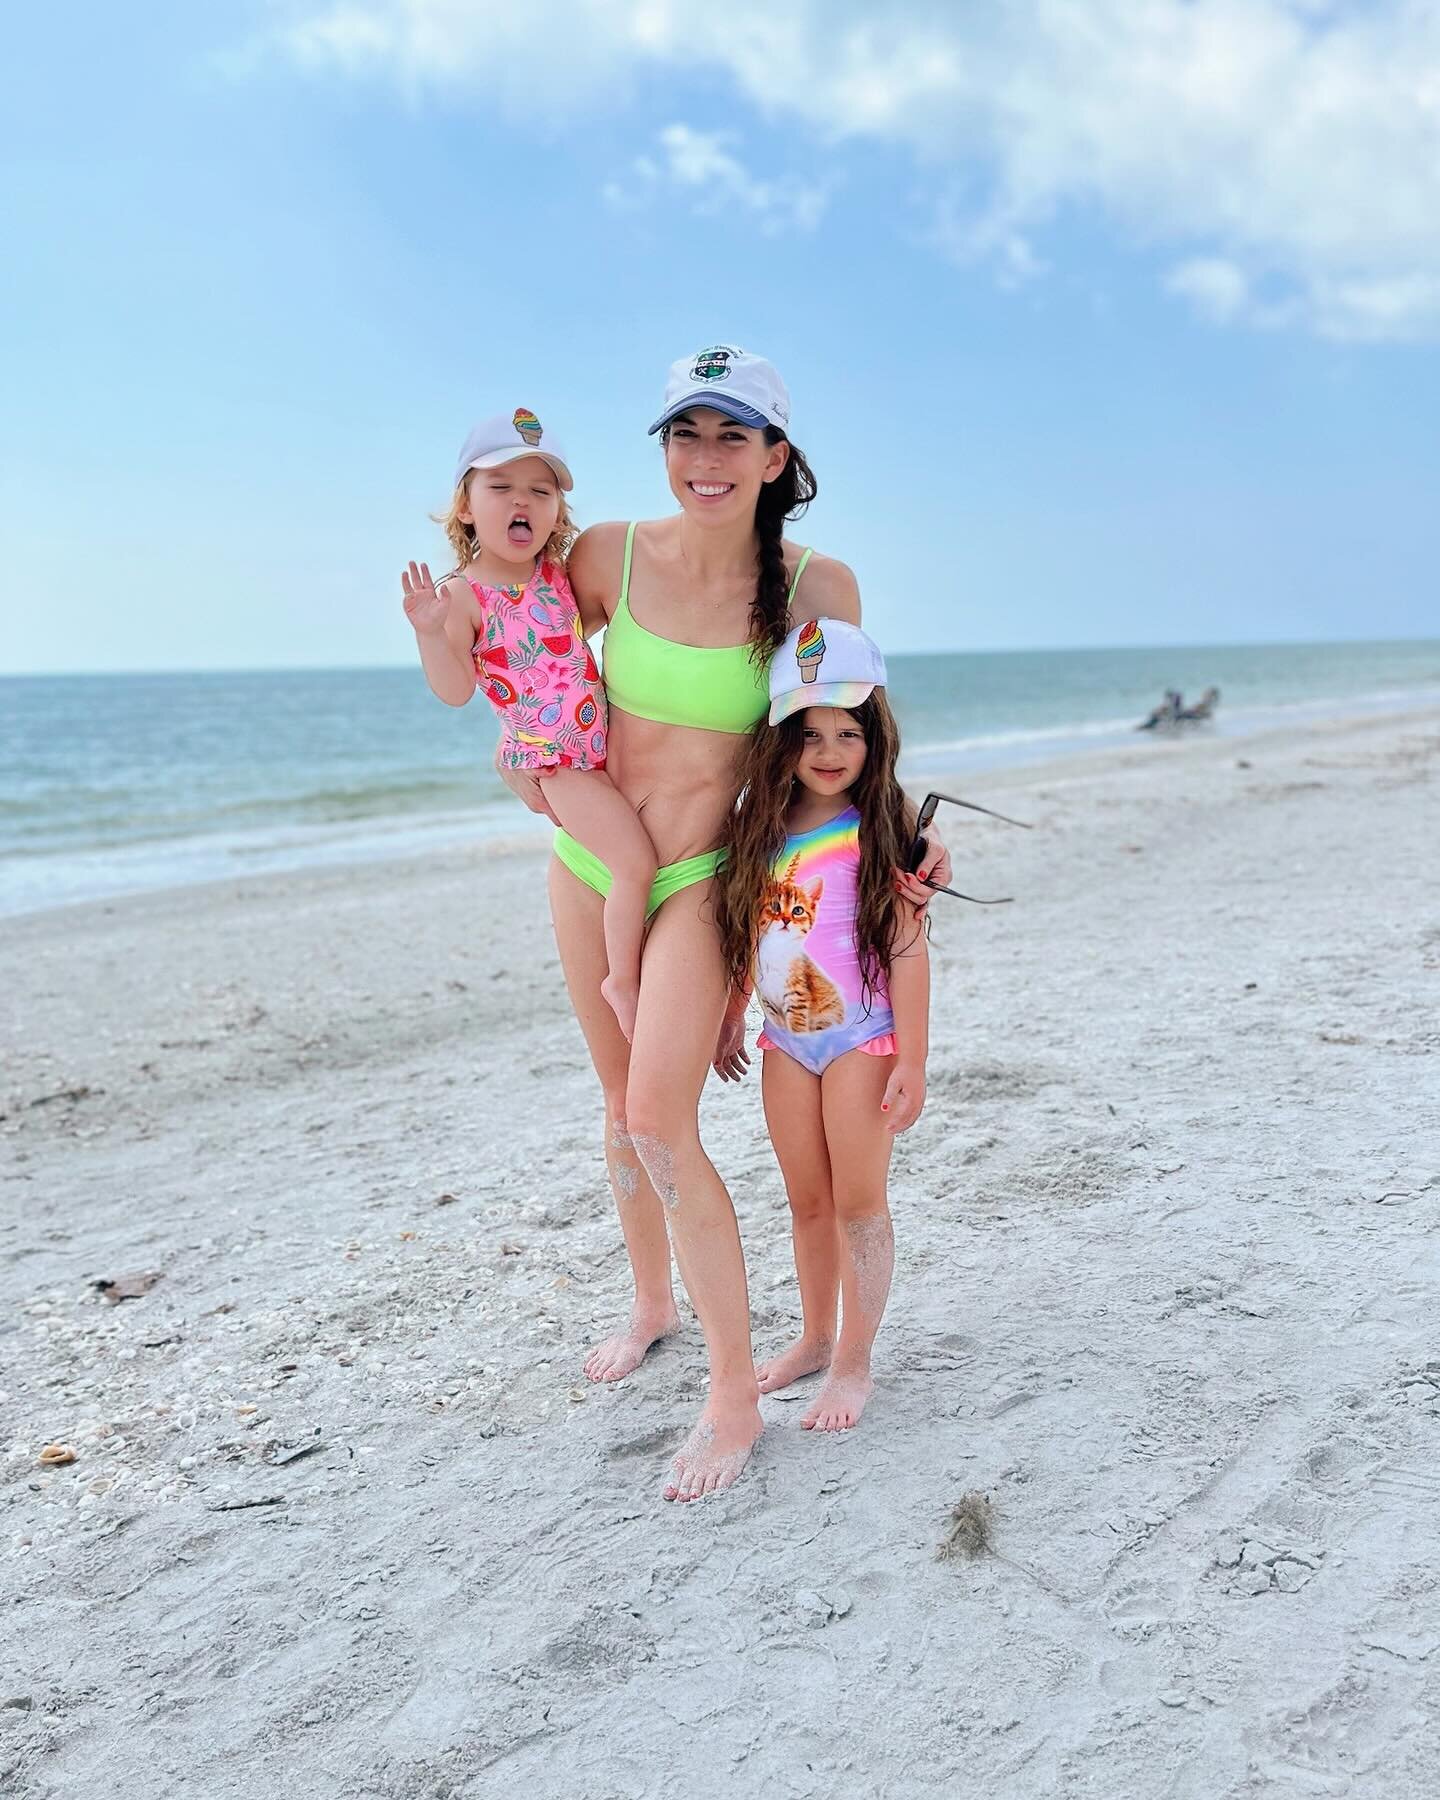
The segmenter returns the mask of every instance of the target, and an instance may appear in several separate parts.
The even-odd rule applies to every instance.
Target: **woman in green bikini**
[[[570,996],[605,1094],[607,1164],[636,1287],[628,1326],[594,1348],[584,1368],[592,1380],[617,1380],[635,1370],[652,1344],[679,1327],[670,1276],[670,1241],[704,1333],[711,1373],[708,1403],[672,1465],[666,1498],[693,1500],[734,1483],[761,1431],[743,1258],[733,1203],[699,1140],[698,1104],[726,1005],[727,983],[709,902],[718,840],[735,795],[739,740],[768,709],[767,658],[785,638],[802,577],[804,614],[860,622],[859,592],[849,567],[786,541],[784,522],[802,512],[816,490],[810,468],[788,437],[789,398],[774,366],[731,346],[717,346],[672,365],[658,431],[679,515],[655,522],[597,525],[581,534],[568,560],[569,579],[583,607],[605,613],[604,673],[610,704],[608,775],[639,814],[658,857],[633,1042],[628,1044],[599,989],[607,971],[601,902],[609,880],[602,864],[560,831],[549,882],[554,925]],[[533,811],[546,812],[542,776],[501,768],[500,774]],[[923,873],[948,882],[948,859],[937,843]],[[930,892],[914,877],[903,877],[919,906]]]

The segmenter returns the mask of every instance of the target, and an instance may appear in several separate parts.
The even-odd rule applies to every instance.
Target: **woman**
[[[677,1328],[667,1231],[705,1338],[710,1364],[709,1400],[673,1463],[666,1498],[692,1500],[729,1486],[739,1476],[762,1429],[751,1346],[745,1270],[733,1204],[699,1140],[697,1107],[725,1008],[727,985],[710,902],[715,847],[736,792],[737,754],[742,736],[767,710],[766,662],[788,632],[791,608],[859,624],[859,594],[849,567],[785,541],[782,527],[815,495],[814,475],[788,436],[789,400],[777,371],[763,358],[723,345],[672,364],[658,431],[679,516],[638,525],[603,524],[584,531],[571,554],[568,574],[583,609],[605,614],[604,668],[611,709],[607,771],[648,829],[660,864],[645,947],[634,1039],[628,1045],[599,989],[606,972],[602,911],[606,871],[560,832],[549,880],[553,920],[569,992],[605,1095],[607,1163],[636,1287],[629,1325],[594,1348],[585,1367],[592,1380],[618,1380],[637,1367],[652,1344]],[[541,778],[502,768],[499,773],[532,810],[547,812]],[[947,881],[948,860],[937,843],[922,872]],[[929,890],[909,876],[911,896],[923,906]]]

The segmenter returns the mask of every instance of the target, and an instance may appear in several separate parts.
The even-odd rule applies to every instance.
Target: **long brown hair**
[[[750,608],[748,643],[752,660],[762,666],[783,643],[788,633],[789,582],[784,561],[783,544],[785,524],[801,517],[818,492],[817,480],[803,452],[779,428],[766,424],[763,434],[767,447],[787,443],[788,459],[776,479],[763,483],[756,505],[755,528],[758,536],[756,593]],[[661,433],[661,444],[668,447],[670,427],[667,423]]]
[[[772,727],[762,718],[742,751],[740,795],[729,819],[724,844],[726,859],[717,876],[713,899],[727,973],[733,983],[749,976],[757,948],[762,903],[774,863],[786,842],[786,823],[803,746],[805,712],[801,710]],[[860,814],[860,854],[855,931],[866,1003],[882,975],[888,978],[897,923],[894,871],[906,866],[915,827],[915,810],[895,776],[900,744],[898,728],[883,689],[877,687],[865,701],[847,710],[863,731],[867,755],[848,797]]]

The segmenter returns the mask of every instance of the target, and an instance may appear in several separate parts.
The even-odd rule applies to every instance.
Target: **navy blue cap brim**
[[[764,429],[770,422],[761,412],[724,394],[705,390],[701,390],[670,406],[649,429],[647,435],[654,435],[681,413],[708,408],[718,412],[751,429]]]

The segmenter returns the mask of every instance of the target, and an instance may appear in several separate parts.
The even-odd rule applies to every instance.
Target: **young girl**
[[[731,821],[715,905],[733,991],[716,1050],[715,1067],[724,1079],[738,1079],[749,1062],[743,1048],[745,998],[753,984],[764,1010],[762,1085],[766,1117],[789,1197],[803,1320],[800,1340],[757,1370],[762,1393],[823,1368],[827,1379],[802,1422],[807,1429],[840,1430],[856,1425],[872,1390],[871,1353],[887,1300],[893,1267],[893,1234],[885,1193],[893,1136],[914,1123],[923,1107],[928,1036],[928,959],[923,924],[897,891],[895,870],[907,867],[915,815],[896,779],[899,734],[883,691],[884,659],[861,630],[840,621],[821,618],[793,629],[771,664],[769,719],[756,727],[744,757],[742,791]],[[843,1297],[838,1338],[836,1297]]]
[[[545,798],[557,822],[608,868],[613,879],[602,913],[609,971],[600,988],[628,1040],[633,1036],[639,989],[640,949],[657,858],[638,816],[604,772],[607,724],[605,695],[564,565],[574,530],[563,495],[574,485],[562,449],[531,411],[521,408],[475,426],[460,453],[452,502],[442,524],[458,559],[457,575],[434,586],[427,565],[411,563],[402,577],[405,610],[416,633],[424,672],[434,693],[449,705],[464,705],[479,684],[503,721],[500,760],[505,767],[543,773]]]

